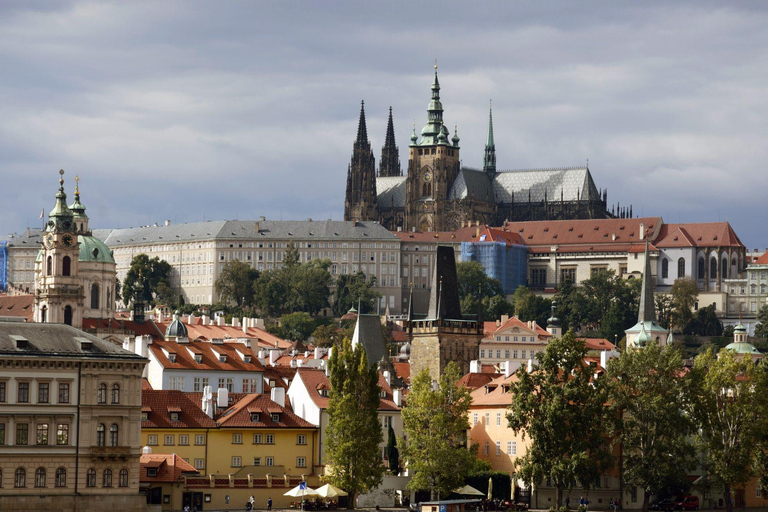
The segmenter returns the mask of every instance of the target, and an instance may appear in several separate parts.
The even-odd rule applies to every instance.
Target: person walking
[[[267,510],[270,511],[272,510],[272,499],[270,496],[267,501]]]

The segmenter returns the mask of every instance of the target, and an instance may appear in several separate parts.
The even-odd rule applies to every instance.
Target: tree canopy
[[[336,287],[333,294],[332,307],[333,314],[338,317],[342,316],[352,308],[357,308],[359,304],[367,311],[374,311],[377,301],[381,298],[381,294],[374,290],[376,283],[376,278],[372,275],[369,279],[363,272],[359,272],[352,274],[343,274],[338,277],[336,283]]]
[[[653,342],[644,347],[625,351],[621,356],[610,361],[607,371],[613,416],[617,421],[614,431],[615,442],[622,444],[623,460],[622,475],[625,485],[637,486],[645,490],[642,511],[647,512],[649,495],[677,494],[676,484],[680,475],[684,475],[695,466],[695,451],[690,437],[696,429],[691,417],[693,392],[690,379],[687,378],[683,360],[679,351],[671,346],[662,348]]]
[[[676,329],[683,332],[691,321],[693,317],[693,309],[699,294],[697,283],[693,278],[681,278],[675,280],[671,288],[670,293],[672,300],[672,304],[671,319]]]
[[[547,299],[535,294],[529,289],[524,286],[519,286],[513,295],[514,311],[520,320],[525,321],[535,320],[539,326],[546,326],[549,317],[551,313],[551,300]]]
[[[171,285],[170,277],[171,271],[171,265],[157,257],[151,258],[147,255],[142,253],[133,257],[122,287],[122,296],[125,304],[133,303],[139,297],[146,302],[154,304],[161,303],[168,305],[176,305],[177,301]]]
[[[532,440],[526,454],[517,459],[515,466],[518,477],[527,482],[537,484],[547,478],[557,490],[556,507],[561,507],[563,490],[573,488],[578,481],[586,490],[594,487],[612,462],[612,457],[606,442],[608,410],[606,406],[608,396],[604,378],[593,379],[594,368],[584,362],[587,352],[584,342],[577,339],[571,330],[560,339],[556,338],[549,342],[530,372],[522,367],[517,373],[518,380],[510,383],[512,402],[507,413],[509,425],[516,435],[521,433]]]
[[[361,343],[353,350],[349,340],[345,339],[339,349],[334,351],[329,361],[331,391],[328,407],[328,425],[326,429],[326,458],[331,470],[327,472],[330,483],[347,491],[350,495],[349,508],[354,507],[354,496],[368,491],[380,485],[385,468],[382,462],[380,445],[383,438],[378,416],[378,409],[380,398],[379,376],[375,365],[369,363]]]
[[[254,285],[259,276],[259,272],[250,265],[238,260],[234,260],[226,262],[215,284],[216,291],[221,301],[227,303],[235,302],[239,308],[247,307],[253,305],[254,293]]]
[[[468,414],[471,398],[467,389],[456,384],[462,376],[458,366],[453,360],[446,367],[435,390],[428,369],[422,370],[413,380],[407,403],[402,412],[405,437],[398,440],[400,455],[413,475],[408,485],[409,490],[430,490],[433,499],[448,496],[453,489],[460,487],[473,464],[474,453],[466,448],[466,431],[469,427]]]
[[[757,323],[755,327],[755,337],[768,338],[768,305],[764,305],[759,309],[757,317]]]

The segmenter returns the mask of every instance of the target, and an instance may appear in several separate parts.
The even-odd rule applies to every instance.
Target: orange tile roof
[[[142,378],[142,391],[148,390],[152,390],[153,389],[147,378]]]
[[[33,322],[34,310],[34,295],[2,295],[0,298],[0,317],[15,317],[24,318],[29,322]]]
[[[455,243],[477,241],[479,231],[485,229],[485,226],[472,226],[460,228],[454,231],[427,232],[397,231],[391,232],[395,235],[403,242],[432,242]]]
[[[524,245],[524,242],[521,236],[515,232],[506,231],[502,229],[485,227],[474,241],[481,242],[503,242],[508,245]]]
[[[465,387],[471,390],[474,390],[485,386],[500,375],[497,373],[467,373],[459,380],[457,384]],[[486,364],[482,367],[485,368]]]
[[[696,243],[691,236],[683,226],[678,226],[662,239],[656,241],[656,246],[662,248],[687,247],[696,247]]]
[[[142,323],[138,323],[132,320],[119,318],[109,319],[93,319],[83,318],[83,330],[90,331],[107,330],[129,331],[137,335],[148,335],[155,339],[163,339],[163,334],[155,323],[151,320],[147,320]]]
[[[616,346],[612,343],[606,339],[602,338],[578,338],[584,340],[586,348],[590,350],[615,350]]]
[[[511,404],[512,400],[512,394],[507,391],[510,382],[517,381],[517,375],[513,374],[508,377],[501,375],[492,380],[482,387],[480,387],[471,392],[472,403],[470,408],[483,408],[491,406],[501,406],[505,407]]]
[[[199,472],[191,465],[175,454],[142,454],[140,458],[140,482],[176,482],[181,480],[184,474],[199,474]],[[147,470],[151,468],[157,470],[157,475],[149,477]]]
[[[569,220],[532,221],[520,222],[508,222],[503,226],[504,230],[519,234],[526,245],[531,246],[542,246],[549,247],[553,245],[589,247],[599,245],[623,247],[626,251],[626,244],[636,243],[643,240],[640,236],[640,224],[644,225],[647,238],[653,240],[662,222],[661,217],[648,217],[646,218]]]
[[[766,252],[757,258],[754,262],[756,264],[768,264],[768,251],[766,251]]]
[[[182,343],[166,340],[156,340],[148,347],[161,365],[167,369],[213,370],[226,371],[246,371],[263,372],[264,368],[252,349],[247,348],[244,343],[234,343],[214,344],[202,341],[191,341],[187,343]],[[202,360],[198,364],[190,353],[202,354]],[[171,362],[163,350],[164,349],[170,354],[175,354],[175,362]],[[246,363],[238,354],[251,357],[251,363]],[[226,361],[222,363],[218,354],[226,355]]]
[[[215,421],[206,415],[201,408],[201,394],[197,394],[197,398],[192,394],[177,390],[142,390],[142,411],[148,412],[148,419],[142,421],[141,428],[212,428],[216,426]],[[178,408],[180,412],[178,421],[171,421],[168,407]]]
[[[674,240],[675,233],[679,233],[681,229],[687,234],[696,247],[744,247],[744,246],[728,222],[713,222],[709,223],[693,223],[671,224],[664,224],[661,229],[658,238],[663,240],[671,237],[670,243],[681,242],[679,234],[677,242]],[[661,243],[657,241],[657,246]]]
[[[410,363],[406,362],[392,362],[396,373],[399,378],[403,379],[406,383],[410,383]]]
[[[320,370],[307,368],[299,368],[296,375],[301,378],[305,386],[310,397],[317,407],[321,409],[327,409],[329,400],[329,397],[320,395],[319,390],[324,389],[330,389],[330,383],[324,372]],[[392,391],[390,387],[386,382],[381,374],[379,374],[379,383],[386,396],[381,398],[378,410],[383,411],[394,411],[401,410],[394,404]]]
[[[495,335],[498,332],[505,331],[514,327],[516,327],[528,330],[532,330],[540,338],[550,338],[553,336],[547,331],[534,322],[532,329],[527,322],[522,321],[516,316],[512,316],[503,324],[491,331],[491,336]]]
[[[215,338],[226,339],[235,339],[249,338],[261,348],[279,348],[284,349],[290,347],[290,342],[269,333],[261,329],[254,327],[246,328],[247,332],[243,331],[242,327],[210,325],[201,325],[201,319],[197,319],[191,326],[188,322],[183,322],[188,332],[188,336],[191,340],[196,339],[211,340]],[[163,334],[172,321],[155,322]]]
[[[249,394],[239,400],[232,406],[222,412],[218,419],[218,425],[222,428],[316,428],[312,424],[294,414],[291,410],[272,401],[268,395],[262,394]],[[258,421],[252,421],[251,413],[258,413]],[[272,418],[273,413],[279,415],[279,420],[275,422]]]

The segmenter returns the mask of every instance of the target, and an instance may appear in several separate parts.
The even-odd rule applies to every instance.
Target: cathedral
[[[362,221],[376,221],[391,230],[444,231],[454,230],[467,222],[499,226],[506,221],[607,218],[630,216],[630,211],[610,212],[607,208],[607,192],[598,190],[587,167],[527,170],[497,171],[492,112],[489,112],[488,130],[482,170],[461,166],[459,138],[456,128],[452,137],[444,123],[437,69],[436,65],[426,123],[418,137],[415,128],[410,138],[407,175],[403,175],[399,160],[399,151],[395,141],[392,112],[390,107],[385,140],[377,173],[374,156],[367,134],[364,103],[361,107],[357,134],[348,171],[344,215],[345,220]]]

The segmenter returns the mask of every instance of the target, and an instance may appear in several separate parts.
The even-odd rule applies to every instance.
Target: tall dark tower
[[[492,104],[489,111],[489,118],[487,140],[485,147],[483,170],[491,179],[496,175],[496,157],[493,131],[492,110]]]
[[[384,145],[382,150],[378,175],[383,177],[402,176],[399,158],[399,150],[396,145],[393,125],[392,108],[390,105],[388,122]]]
[[[353,147],[353,154],[348,170],[344,218],[345,220],[360,221],[377,220],[378,216],[377,209],[377,197],[375,177],[375,161],[367,133],[364,106],[362,101],[359,121],[357,137]]]

